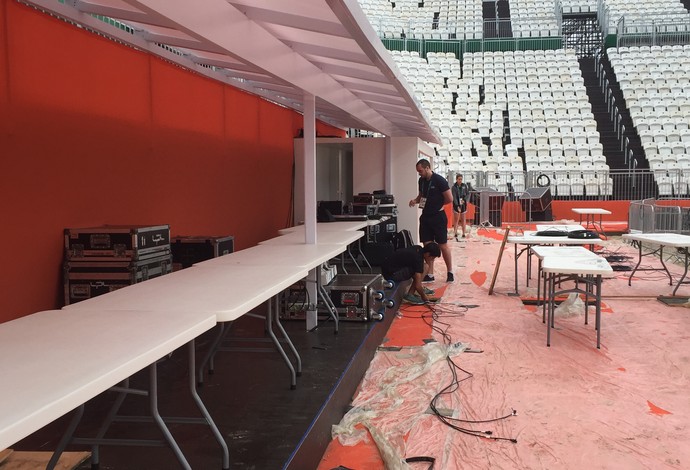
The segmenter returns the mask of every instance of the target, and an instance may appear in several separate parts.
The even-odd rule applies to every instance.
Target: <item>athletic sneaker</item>
[[[426,274],[428,275],[425,275],[422,281],[423,282],[434,282],[435,280],[434,276],[432,275]]]
[[[426,295],[432,295],[436,292],[432,289],[431,289],[424,287],[423,290]]]
[[[445,282],[454,282],[454,276],[452,272],[448,272],[447,275],[447,281]]]
[[[403,302],[406,303],[416,305],[422,305],[425,303],[424,302],[421,298],[408,293],[403,296]]]

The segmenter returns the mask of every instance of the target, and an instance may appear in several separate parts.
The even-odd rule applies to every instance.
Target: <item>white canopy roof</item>
[[[339,127],[369,130],[393,137],[414,136],[431,143],[440,143],[440,138],[417,102],[397,67],[355,0],[66,0],[64,4],[56,0],[23,0],[28,3],[137,48],[143,49],[203,74],[301,112],[305,93],[316,97],[316,118]],[[117,20],[109,22],[93,15]]]

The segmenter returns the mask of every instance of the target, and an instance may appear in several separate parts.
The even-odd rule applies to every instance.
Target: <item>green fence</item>
[[[498,51],[513,51],[559,49],[563,47],[563,41],[561,37],[533,37],[529,38],[509,38],[466,40],[438,40],[395,38],[381,38],[384,45],[388,50],[411,51],[419,52],[420,56],[425,58],[428,52],[453,52],[461,60],[464,53]]]

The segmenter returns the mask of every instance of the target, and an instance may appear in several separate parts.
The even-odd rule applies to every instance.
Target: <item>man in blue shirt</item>
[[[419,245],[414,245],[410,247],[400,249],[395,251],[384,260],[381,266],[382,270],[382,274],[385,279],[400,283],[412,279],[412,281],[407,292],[402,298],[406,303],[421,304],[432,301],[428,296],[434,294],[433,290],[427,289],[422,286],[422,281],[425,269],[423,265],[433,263],[434,259],[441,256],[441,253],[438,245],[432,242],[423,247]]]
[[[409,204],[410,208],[418,204],[422,211],[420,218],[419,236],[423,246],[433,241],[438,244],[447,269],[447,282],[454,282],[451,252],[447,242],[448,219],[443,207],[453,201],[451,190],[446,179],[432,171],[429,159],[420,159],[415,166],[420,177],[418,183],[419,193],[415,199],[410,200]],[[433,259],[428,263],[429,267],[428,273],[424,278],[425,283],[434,281],[434,264]]]

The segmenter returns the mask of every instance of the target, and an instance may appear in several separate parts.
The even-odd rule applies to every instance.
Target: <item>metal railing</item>
[[[628,20],[623,16],[618,21],[615,28],[616,42],[616,47],[645,46],[660,46],[667,45],[686,44],[690,43],[690,20],[681,18],[669,20],[658,21]]]
[[[681,233],[686,234],[690,233],[690,213],[689,208],[676,205],[660,204],[654,199],[644,199],[646,200],[631,201],[628,213],[628,230],[632,233],[651,233],[660,232]]]
[[[491,196],[490,201],[475,221],[477,224],[487,222],[494,227],[499,219],[502,223],[522,223],[536,220],[540,214],[524,201],[534,194],[547,193],[548,201],[581,201],[590,205],[600,201],[609,201],[620,200],[626,201],[655,200],[655,205],[665,207],[655,210],[655,230],[679,230],[668,219],[672,215],[677,218],[682,216],[690,220],[686,209],[668,209],[668,207],[683,206],[685,200],[690,207],[690,169],[669,170],[659,174],[646,170],[638,170],[636,161],[632,160],[631,169],[627,170],[593,171],[585,170],[512,172],[500,171],[453,171],[440,165],[434,170],[441,174],[447,174],[450,180],[454,180],[456,172],[463,174],[464,180],[477,190],[477,196],[469,202],[479,202],[478,206],[481,212],[481,195],[486,193]]]

